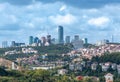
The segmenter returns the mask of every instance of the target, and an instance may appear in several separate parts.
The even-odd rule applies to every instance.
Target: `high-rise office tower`
[[[34,41],[34,40],[33,36],[29,36],[29,45],[32,45]]]
[[[84,38],[84,44],[88,44],[88,39],[86,38]]]
[[[83,48],[83,44],[84,44],[83,40],[79,38],[79,35],[75,35],[73,41],[72,40],[72,45],[73,45],[75,49]]]
[[[63,44],[64,42],[64,35],[63,26],[58,26],[58,44]]]
[[[51,41],[52,44],[56,44],[56,39],[54,38],[52,38]]]
[[[42,46],[44,46],[46,42],[46,37],[42,36],[44,37],[41,37],[41,42]]]
[[[34,43],[39,43],[39,38],[37,37],[34,38]]]
[[[14,41],[12,41],[11,44],[12,47],[15,47],[16,46],[16,42]]]
[[[3,41],[2,44],[2,48],[7,48],[8,46],[8,42],[7,41]]]
[[[70,36],[66,36],[65,41],[67,42],[65,43],[70,43]]]
[[[75,35],[74,38],[75,41],[78,41],[79,39],[79,35]]]
[[[50,45],[51,43],[51,35],[47,35],[47,41]]]

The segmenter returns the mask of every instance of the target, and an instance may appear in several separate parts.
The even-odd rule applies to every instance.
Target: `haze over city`
[[[0,0],[0,33],[1,37],[0,38],[0,42],[5,41],[12,41],[14,40],[20,42],[28,42],[28,37],[32,35],[33,36],[39,36],[37,37],[45,36],[49,33],[53,37],[57,38],[57,27],[61,24],[64,28],[64,32],[65,36],[69,35],[73,37],[76,33],[77,34],[82,38],[88,38],[90,42],[94,42],[105,39],[109,39],[111,42],[111,38],[112,34],[114,37],[114,41],[119,42],[120,42],[119,35],[120,30],[119,25],[120,27],[120,14],[119,16],[120,8],[120,1],[118,0]]]

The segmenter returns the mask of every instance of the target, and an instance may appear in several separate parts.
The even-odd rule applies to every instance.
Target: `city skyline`
[[[29,38],[27,43],[23,43],[23,41],[21,42],[16,42],[16,40],[12,41],[2,41],[2,48],[12,47],[25,46],[48,46],[52,44],[65,44],[72,43],[73,45],[74,41],[77,41],[82,40],[82,45],[83,43],[87,44],[88,43],[88,39],[87,38],[79,38],[79,35],[74,35],[71,39],[71,36],[64,36],[64,27],[62,26],[58,26],[57,29],[58,35],[57,33],[58,37],[57,38],[53,37],[52,36],[52,35],[48,34],[45,36],[46,35],[39,37],[35,36],[31,36],[27,37]],[[78,41],[77,43],[79,43]],[[86,39],[86,42],[85,40]]]
[[[120,30],[119,26],[120,26],[119,20],[120,21],[119,13],[120,9],[120,1],[118,0],[108,0],[110,1],[104,0],[81,0],[77,1],[69,0],[70,1],[64,0],[50,0],[52,1],[46,0],[23,0],[19,1],[13,0],[1,0],[0,3],[0,28],[0,32],[1,38],[0,36],[0,41],[2,44],[2,41],[12,41],[23,42],[28,43],[28,37],[32,35],[33,36],[39,36],[37,37],[45,36],[49,33],[51,36],[56,38],[57,36],[57,27],[60,25],[64,27],[64,35],[67,36],[72,36],[76,35],[76,34],[80,36],[80,38],[88,38],[90,42],[94,42],[105,39],[109,39],[111,42],[111,38],[112,34],[114,38],[114,41],[119,42],[120,42],[119,35]]]

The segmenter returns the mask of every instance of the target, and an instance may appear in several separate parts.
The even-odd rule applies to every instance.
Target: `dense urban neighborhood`
[[[106,82],[119,82],[120,74],[120,44],[111,43],[107,43],[103,45],[95,45],[87,44],[88,46],[87,48],[84,44],[82,48],[75,49],[73,45],[71,44],[66,44],[46,46],[36,46],[21,47],[3,48],[0,49],[1,57],[0,59],[1,73],[0,73],[2,77],[0,77],[0,79],[6,82],[10,80],[15,80],[19,82],[21,81],[30,82],[105,82],[106,79]],[[36,78],[33,79],[34,75],[35,73]],[[45,71],[45,76],[44,74]],[[37,72],[37,77],[36,75]],[[46,77],[47,74],[47,79]]]
[[[0,82],[120,82],[120,0],[0,0]]]
[[[81,39],[80,40],[79,35],[74,35],[74,37],[71,41],[70,36],[66,36],[65,42],[63,36],[63,27],[59,25],[58,30],[58,39],[57,43],[55,39],[51,39],[51,35],[47,35],[46,37],[41,37],[41,39],[37,37],[30,36],[29,39],[29,44],[27,45],[24,43],[17,43],[14,41],[12,41],[10,46],[8,46],[6,41],[2,43],[3,48],[0,48],[0,81],[5,82],[33,82],[119,82],[120,80],[120,43],[111,42],[108,40],[103,40],[94,44],[92,44],[88,43],[88,39],[87,38]]]

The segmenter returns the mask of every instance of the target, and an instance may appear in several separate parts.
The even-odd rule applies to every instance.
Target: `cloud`
[[[108,0],[110,1],[106,0],[35,0],[38,1],[45,3],[49,3],[58,2],[62,2],[68,5],[79,8],[99,8],[105,6],[103,5],[111,4],[115,4],[120,3],[120,0]]]
[[[61,2],[66,4],[67,5],[74,6],[72,7],[85,8],[98,8],[103,6],[107,4],[115,4],[120,3],[120,0],[108,0],[110,1],[106,0],[0,0],[1,3],[7,2],[13,5],[23,6],[32,4],[36,2],[41,2],[45,4],[53,3],[57,2]]]
[[[57,25],[61,24],[62,25],[69,25],[73,24],[77,21],[76,17],[71,14],[67,14],[63,16],[62,15],[50,16],[49,18],[52,22],[53,23]]]
[[[32,1],[34,0],[0,0],[1,3],[3,3],[7,2],[14,5],[28,5],[34,2]]]
[[[99,17],[97,18],[93,18],[89,20],[88,19],[88,24],[91,25],[93,25],[97,27],[101,27],[107,25],[110,21],[111,20],[107,17]]]
[[[5,24],[7,25],[0,26],[0,31],[17,31],[21,29],[22,28],[18,25],[20,24]]]
[[[109,34],[118,34],[120,29],[119,27],[120,25],[120,15],[119,17],[120,9],[120,3],[116,4],[109,2],[105,2],[105,5],[102,5],[98,8],[97,4],[102,4],[104,3],[99,3],[95,4],[95,2],[93,3],[88,0],[84,0],[84,4],[82,4],[83,2],[82,0],[80,4],[79,5],[80,0],[69,0],[71,2],[66,3],[68,0],[48,0],[50,1],[45,0],[41,0],[38,2],[30,3],[22,5],[23,4],[16,3],[16,5],[14,1],[14,5],[10,0],[8,1],[10,2],[4,1],[6,3],[0,3],[0,32],[2,32],[0,39],[0,41],[3,40],[4,40],[2,36],[6,37],[9,41],[10,40],[14,39],[20,41],[26,40],[24,41],[28,42],[28,37],[31,35],[35,36],[39,35],[39,38],[42,34],[42,36],[48,33],[52,35],[52,37],[58,38],[57,37],[57,30],[56,30],[58,25],[63,25],[65,33],[65,35],[70,35],[72,38],[75,34],[79,34],[81,38],[87,37],[87,38],[91,40],[91,42],[95,42],[96,40],[100,40],[105,39],[111,35]],[[85,6],[89,3],[87,2],[91,2],[89,4],[94,6],[88,7],[90,6]],[[9,37],[9,35],[13,37],[14,38]],[[116,40],[119,41],[119,39]],[[22,6],[17,6],[20,5]],[[93,0],[95,1],[97,0]],[[86,1],[86,5],[85,3]]]
[[[67,8],[66,5],[63,5],[59,10],[59,11],[63,11]]]

